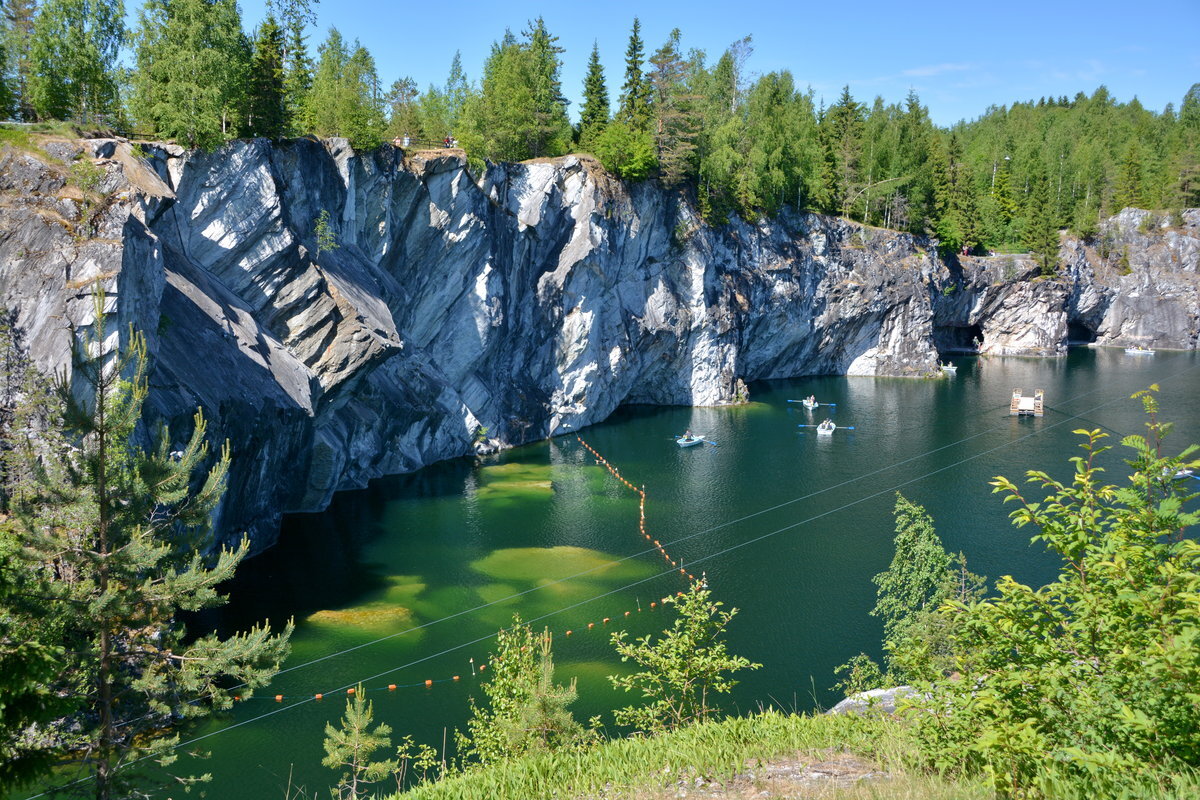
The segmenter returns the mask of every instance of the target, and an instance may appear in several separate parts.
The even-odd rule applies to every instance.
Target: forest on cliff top
[[[688,45],[678,28],[659,47],[644,41],[635,17],[619,76],[591,50],[578,122],[572,123],[560,78],[565,53],[540,17],[519,32],[501,32],[478,78],[466,75],[456,52],[444,85],[421,88],[409,77],[380,77],[370,51],[332,27],[313,53],[309,39],[317,0],[271,0],[266,17],[249,33],[235,0],[148,0],[128,31],[120,0],[8,0],[0,27],[0,110],[22,121],[62,120],[210,149],[237,137],[344,136],[362,150],[390,140],[416,147],[461,146],[474,164],[589,153],[626,181],[652,180],[687,193],[710,223],[770,216],[789,205],[937,238],[943,253],[1019,250],[1032,252],[1049,273],[1063,227],[1090,237],[1104,217],[1130,206],[1170,211],[1200,205],[1200,82],[1190,87],[1177,110],[1169,105],[1160,113],[1114,98],[1106,88],[988,108],[976,119],[938,128],[914,91],[901,103],[855,98],[847,89],[827,108],[788,70],[758,74],[751,69],[752,39],[740,39],[715,58]],[[133,52],[133,68],[120,66],[123,47]]]

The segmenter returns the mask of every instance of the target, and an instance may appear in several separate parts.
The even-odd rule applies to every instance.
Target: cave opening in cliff
[[[1067,341],[1067,346],[1084,346],[1095,342],[1097,338],[1096,332],[1086,325],[1077,321],[1068,322]]]
[[[935,344],[939,354],[968,353],[977,353],[982,346],[984,339],[982,328],[978,325],[965,325],[963,326],[934,326],[934,336]]]

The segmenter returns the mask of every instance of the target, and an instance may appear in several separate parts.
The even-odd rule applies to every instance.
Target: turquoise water
[[[1119,351],[1080,349],[1063,359],[963,358],[957,376],[936,381],[827,377],[755,384],[752,404],[734,409],[628,408],[580,434],[630,481],[646,487],[646,529],[687,572],[706,575],[717,598],[741,610],[729,632],[730,648],[765,666],[744,676],[729,705],[741,711],[768,705],[802,709],[835,703],[833,668],[861,650],[878,657],[880,624],[867,614],[875,600],[871,577],[890,561],[895,490],[928,507],[948,548],[965,552],[973,571],[1035,583],[1050,578],[1054,564],[1016,528],[986,482],[998,473],[1014,478],[1035,467],[1066,475],[1080,428],[1104,427],[1122,435],[1141,431],[1144,418],[1130,394],[1157,381],[1166,418],[1178,423],[1168,451],[1200,439],[1200,359],[1193,352],[1129,358]],[[438,748],[464,723],[468,695],[480,696],[471,670],[486,661],[492,635],[516,614],[554,631],[559,679],[578,678],[577,716],[587,718],[630,700],[610,688],[605,676],[620,669],[607,638],[618,625],[639,636],[668,625],[668,614],[649,605],[684,587],[682,577],[639,532],[638,496],[617,481],[570,435],[516,449],[484,462],[451,461],[338,496],[328,512],[288,518],[278,547],[242,566],[229,606],[212,622],[227,631],[264,618],[298,621],[291,661],[270,688],[189,734],[212,757],[188,768],[215,776],[207,792],[214,797],[282,797],[288,780],[323,795],[335,773],[320,766],[324,725],[341,717],[346,688],[362,680],[380,721]],[[1041,419],[1008,417],[1008,397],[1016,386],[1047,389],[1047,414]],[[810,395],[837,404],[831,416],[847,429],[819,439],[808,425],[824,418],[785,401]],[[690,427],[718,444],[680,449],[669,438]],[[1124,467],[1116,457],[1108,459],[1115,479]]]

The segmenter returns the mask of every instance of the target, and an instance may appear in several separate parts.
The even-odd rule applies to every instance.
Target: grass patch
[[[890,720],[839,716],[801,717],[770,710],[759,714],[692,726],[663,736],[612,740],[584,752],[564,752],[537,755],[470,772],[410,790],[399,797],[416,800],[455,799],[468,800],[524,800],[537,797],[578,797],[601,792],[607,797],[654,797],[643,793],[690,783],[698,777],[708,780],[727,780],[747,767],[747,763],[802,752],[849,750],[862,754],[875,754],[896,723]],[[974,797],[960,792],[956,797]]]

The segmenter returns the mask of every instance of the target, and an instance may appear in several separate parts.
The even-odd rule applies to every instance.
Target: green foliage
[[[336,27],[331,29],[326,40],[319,49],[319,58],[311,89],[306,99],[305,118],[308,130],[322,137],[345,136],[356,149],[372,149],[381,144],[385,125],[383,104],[378,87],[378,80],[374,60],[368,51],[356,41],[351,50]]]
[[[391,747],[390,726],[381,723],[372,728],[373,706],[366,698],[363,686],[359,684],[354,691],[353,697],[347,700],[345,712],[339,728],[326,722],[324,745],[326,754],[321,765],[341,772],[337,783],[331,793],[335,800],[358,800],[367,796],[366,791],[371,785],[395,774],[399,769],[399,762],[395,759],[376,761],[372,760],[378,750]]]
[[[955,638],[959,679],[934,681],[924,687],[930,699],[914,717],[924,753],[936,767],[985,771],[1004,796],[1025,796],[1061,790],[1060,782],[1106,796],[1200,766],[1200,694],[1200,604],[1200,544],[1182,534],[1200,518],[1188,505],[1198,497],[1172,476],[1183,466],[1197,466],[1195,445],[1172,457],[1163,456],[1162,443],[1171,426],[1160,421],[1153,388],[1138,394],[1148,415],[1147,434],[1124,437],[1122,444],[1132,452],[1127,485],[1103,484],[1097,459],[1107,450],[1100,430],[1081,430],[1083,455],[1071,459],[1075,475],[1065,483],[1038,469],[1027,473],[1029,482],[1048,492],[1042,499],[1029,498],[1012,482],[1000,476],[992,485],[1018,506],[1011,515],[1015,525],[1034,527],[1033,541],[1043,543],[1061,562],[1057,579],[1037,589],[1003,576],[992,599],[948,603],[962,618]]]
[[[728,693],[738,683],[729,675],[743,669],[758,669],[761,665],[728,653],[723,634],[738,610],[720,611],[722,603],[711,600],[711,593],[703,582],[695,582],[686,593],[664,599],[664,605],[675,605],[677,615],[671,627],[655,639],[648,635],[631,641],[625,631],[613,632],[612,642],[623,663],[632,661],[641,671],[626,675],[608,676],[614,687],[628,692],[636,691],[647,701],[644,705],[619,708],[614,714],[617,724],[649,732],[659,732],[709,720],[719,712],[714,706],[716,695]]]
[[[499,42],[495,43],[484,67],[481,92],[467,101],[460,120],[462,145],[472,160],[517,161],[567,153],[571,143],[571,130],[559,80],[561,48],[556,45],[557,38],[549,34],[539,17],[524,34],[524,41],[518,41],[510,32]]]
[[[115,75],[117,55],[125,37],[123,0],[44,0],[35,18],[29,42],[29,70],[26,100],[38,119],[76,119],[85,124],[91,124],[116,111],[117,99]]]
[[[274,17],[269,15],[259,27],[254,43],[254,49],[246,101],[246,131],[249,135],[277,139],[283,136],[287,127],[287,115],[284,64],[284,43],[283,34]]]
[[[878,601],[870,613],[883,621],[885,670],[862,653],[835,670],[849,675],[835,686],[848,693],[924,680],[934,680],[949,674],[954,668],[954,636],[961,615],[944,609],[944,604],[951,599],[964,602],[982,597],[983,579],[966,570],[965,555],[954,557],[946,552],[928,511],[897,493],[894,515],[896,520],[893,557],[888,569],[874,576]]]
[[[278,19],[285,33],[283,57],[284,65],[284,96],[286,131],[289,135],[299,135],[303,133],[304,100],[312,85],[312,65],[307,48],[306,27],[315,24],[316,16],[313,6],[318,4],[320,0],[267,0],[268,12]]]
[[[70,169],[72,182],[87,194],[97,192],[106,173],[102,168],[98,166],[89,157],[81,157],[72,163]]]
[[[648,131],[651,117],[650,108],[651,85],[643,71],[644,53],[644,44],[640,34],[640,20],[635,16],[626,53],[626,64],[625,75],[615,120],[623,124],[633,131],[641,132]]]
[[[139,25],[134,37],[137,68],[133,74],[133,94],[129,102],[135,118],[162,136],[173,137],[191,147],[210,149],[237,135],[244,116],[247,75],[250,67],[251,47],[241,29],[240,13],[235,0],[148,0],[139,11]]]
[[[594,153],[607,170],[626,180],[636,181],[648,178],[658,168],[653,139],[648,132],[634,130],[624,123],[614,119],[596,139],[593,146]]]
[[[553,683],[552,636],[547,628],[538,636],[516,616],[513,626],[498,633],[496,650],[488,660],[492,676],[481,686],[488,703],[481,708],[472,697],[466,733],[456,731],[456,740],[460,754],[466,762],[487,765],[533,753],[583,748],[595,738],[573,718],[567,707],[576,699],[575,681],[564,687]]]
[[[797,716],[769,710],[754,715],[700,723],[656,736],[619,739],[604,742],[584,752],[571,751],[539,752],[412,789],[401,796],[409,800],[517,800],[568,796],[598,796],[641,797],[640,788],[649,790],[645,796],[658,797],[663,787],[676,792],[681,781],[699,777],[721,780],[743,771],[748,763],[783,755],[794,756],[798,751],[815,754],[829,747],[869,753],[885,741],[895,741],[900,735],[899,725],[888,719],[841,716]],[[957,800],[965,797],[962,792],[937,796]],[[982,799],[984,793],[971,790],[965,796]]]
[[[592,148],[597,138],[609,122],[609,96],[602,66],[600,62],[598,44],[594,43],[585,76],[583,93],[584,99],[580,120],[578,139],[580,147],[586,150]]]
[[[164,427],[156,431],[154,448],[146,452],[130,441],[147,391],[145,339],[132,332],[121,353],[105,353],[104,293],[96,290],[93,329],[77,347],[73,391],[63,386],[58,406],[46,415],[54,424],[36,437],[28,426],[10,446],[20,469],[9,486],[10,507],[17,524],[28,579],[42,588],[36,623],[45,626],[65,656],[48,687],[73,703],[74,712],[44,745],[58,755],[68,754],[94,778],[88,792],[101,799],[125,795],[141,776],[134,764],[147,756],[169,765],[178,736],[172,731],[174,723],[231,707],[234,685],[243,696],[267,681],[286,653],[290,628],[274,637],[265,626],[228,638],[189,635],[177,618],[223,602],[216,587],[230,578],[250,544],[205,557],[200,550],[210,532],[211,516],[224,491],[229,457],[228,446],[210,460],[203,417],[197,412],[191,437],[176,443]]]
[[[329,211],[323,208],[314,223],[314,236],[318,258],[322,252],[329,252],[339,247],[336,234],[330,223]]]

